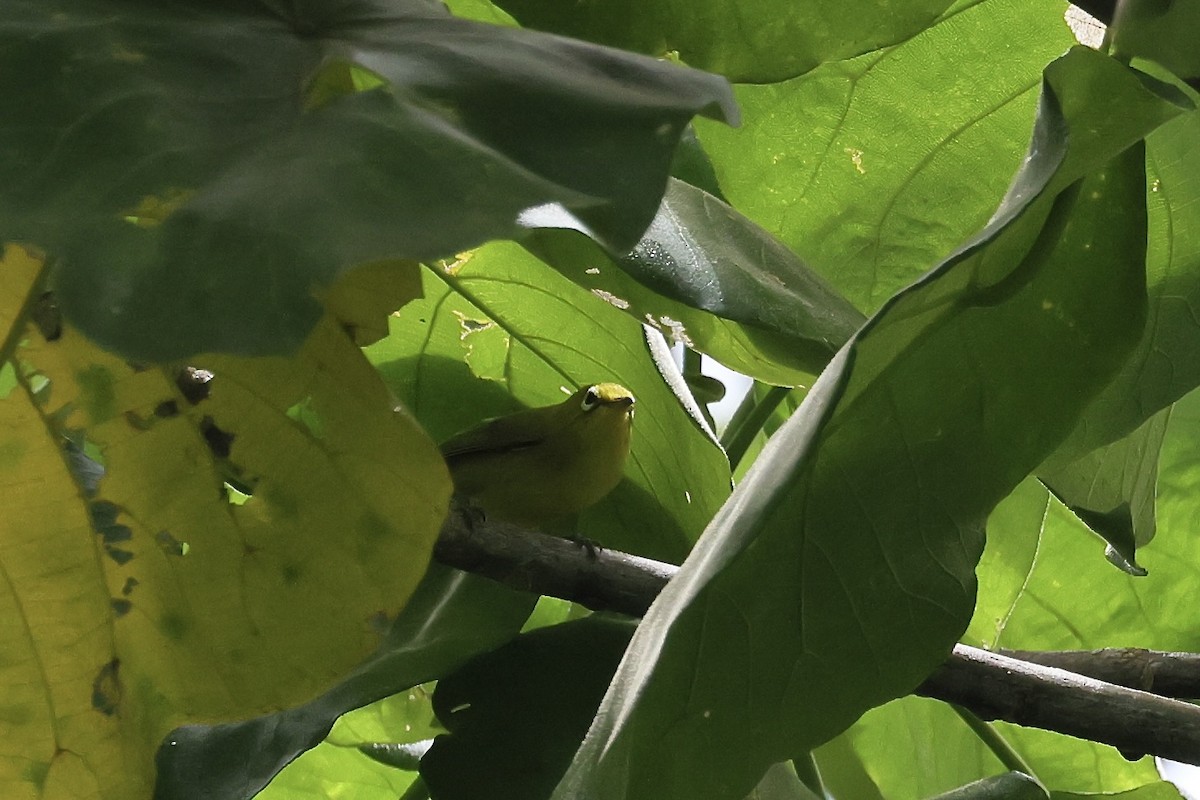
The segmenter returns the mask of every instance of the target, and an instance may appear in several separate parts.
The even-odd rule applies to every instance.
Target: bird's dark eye
[[[584,394],[581,403],[581,408],[585,411],[589,411],[595,408],[600,402],[600,398],[598,393],[594,387],[590,387]]]

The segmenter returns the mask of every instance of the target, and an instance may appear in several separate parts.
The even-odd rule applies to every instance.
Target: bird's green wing
[[[450,459],[454,457],[485,452],[504,452],[534,445],[543,439],[546,433],[546,409],[532,409],[488,420],[452,437],[440,445],[443,458]]]

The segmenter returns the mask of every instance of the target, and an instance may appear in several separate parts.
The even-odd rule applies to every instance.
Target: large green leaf
[[[519,630],[537,598],[458,571],[434,566],[406,607],[396,619],[380,649],[345,679],[314,700],[281,712],[239,722],[216,725],[190,725],[171,732],[158,754],[157,800],[208,798],[215,800],[245,800],[257,794],[285,767],[326,737],[339,715],[446,674],[477,653],[499,646]],[[292,796],[297,787],[316,779],[328,783],[339,779],[338,769],[347,768],[335,736],[329,745],[313,756],[291,765],[262,797]],[[403,731],[394,731],[391,740],[403,741]]]
[[[1154,414],[1200,384],[1200,326],[1193,310],[1200,302],[1200,176],[1200,111],[1192,111],[1156,130],[1147,140],[1149,229],[1147,255],[1150,312],[1140,344],[1119,375],[1093,403],[1073,434],[1051,461],[1052,469],[1132,432]],[[1200,96],[1190,91],[1188,95],[1194,103]]]
[[[537,800],[548,798],[579,744],[635,627],[631,620],[594,615],[559,625],[539,628],[490,653],[481,655],[439,681],[434,700],[439,718],[444,720],[450,734],[439,736],[421,760],[420,769],[432,796],[444,800],[473,800],[480,797]],[[791,764],[775,764],[745,800],[818,800],[800,781]]]
[[[555,794],[559,798],[739,797],[755,784],[768,764],[833,737],[869,707],[909,691],[940,661],[966,626],[975,600],[974,574],[985,516],[1069,431],[1076,416],[1126,357],[1141,330],[1144,295],[1144,152],[1132,144],[1178,111],[1145,86],[1134,72],[1092,51],[1078,48],[1048,68],[1031,154],[990,225],[954,257],[884,306],[830,364],[792,420],[776,435],[642,623],[577,758]],[[1123,110],[1112,120],[1101,99]]]
[[[178,358],[209,350],[270,354],[295,349],[320,315],[319,295],[343,269],[357,262],[385,258],[434,258],[544,224],[582,228],[618,253],[631,247],[655,213],[678,136],[694,114],[737,115],[724,80],[654,60],[552,36],[450,17],[443,5],[425,0],[344,0],[283,6],[267,0],[156,2],[149,0],[10,0],[0,10],[0,93],[6,102],[0,137],[0,240],[32,241],[60,259],[55,281],[69,316],[101,343],[142,359]]]
[[[736,132],[697,120],[697,133],[713,160],[725,195],[742,214],[757,222],[823,275],[861,310],[869,312],[942,259],[986,222],[1020,162],[1034,113],[1042,68],[1075,42],[1062,20],[1063,5],[1039,0],[992,0],[962,4],[959,11],[899,46],[846,61],[826,64],[802,77],[778,83],[735,87],[746,121]]]
[[[1139,555],[1149,574],[1139,579],[1111,569],[1097,551],[1094,537],[1076,517],[1032,483],[1004,502],[991,522],[997,529],[989,533],[988,550],[981,568],[981,579],[991,582],[993,596],[1005,593],[1011,598],[1003,612],[981,606],[971,627],[969,640],[991,648],[1044,649],[1093,649],[1103,647],[1145,647],[1176,651],[1200,651],[1200,611],[1192,600],[1200,590],[1200,562],[1195,549],[1195,500],[1200,483],[1200,394],[1194,392],[1173,406],[1160,458],[1157,502],[1158,535]]]
[[[424,271],[424,299],[409,304],[392,318],[392,335],[367,350],[396,394],[437,440],[443,440],[485,418],[511,412],[523,405],[538,406],[562,402],[564,391],[603,380],[615,380],[630,388],[638,400],[626,480],[605,500],[583,513],[576,531],[607,546],[678,563],[730,491],[730,472],[723,453],[682,407],[658,373],[646,350],[642,328],[635,320],[557,273],[514,244],[494,243]]]
[[[978,599],[973,617],[963,638],[964,642],[988,649],[997,648],[1016,604],[1021,601],[1025,580],[1039,555],[1040,535],[1047,510],[1047,490],[1038,480],[1029,478],[1016,487],[992,512],[987,523],[987,543],[977,571],[979,584]]]
[[[727,75],[734,80],[750,82],[776,81],[804,73],[824,62],[858,55],[903,40],[923,29],[953,4],[948,0],[905,0],[884,5],[863,0],[834,3],[789,3],[778,0],[751,0],[735,3],[712,0],[634,0],[563,3],[556,0],[497,0],[497,4],[527,26],[657,55],[675,53],[689,64]]]
[[[28,381],[19,382],[12,352],[30,335],[23,312],[44,265],[39,257],[11,246],[0,260],[0,336],[8,347],[0,371],[0,478],[5,510],[0,532],[0,569],[5,579],[0,601],[0,648],[6,655],[0,667],[0,719],[0,792],[14,797],[146,796],[153,779],[149,757],[129,759],[121,719],[102,710],[106,693],[101,677],[113,673],[112,599],[99,567],[87,506],[64,457],[63,443],[47,429],[46,418],[27,391]],[[68,395],[69,387],[58,386],[55,391]]]
[[[1101,556],[1093,533],[1035,481],[1029,481],[1002,503],[990,521],[988,543],[980,568],[981,601],[965,640],[991,648],[1046,649],[1086,649],[1133,646],[1185,652],[1200,651],[1200,611],[1193,600],[1200,591],[1200,565],[1195,546],[1195,500],[1200,484],[1200,394],[1192,393],[1172,408],[1159,464],[1157,537],[1139,552],[1139,561],[1150,574],[1139,578],[1112,569]],[[1156,771],[1149,757],[1132,764],[1112,748],[1037,730],[998,725],[1044,780],[1055,789],[1083,794],[1126,791],[1154,780]]]
[[[846,744],[858,757],[882,795],[890,800],[926,798],[1001,771],[1002,765],[948,705],[916,696],[909,696],[891,702],[868,712],[843,735]],[[818,749],[818,766],[824,772],[826,760],[838,757],[835,747]]]

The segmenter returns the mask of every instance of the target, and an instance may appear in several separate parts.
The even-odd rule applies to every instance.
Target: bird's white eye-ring
[[[594,409],[600,402],[600,397],[595,387],[589,387],[582,398],[581,407],[585,412]]]

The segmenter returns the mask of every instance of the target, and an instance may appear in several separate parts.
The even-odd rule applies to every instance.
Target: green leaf
[[[921,31],[953,4],[947,0],[908,0],[882,5],[861,0],[832,4],[810,3],[797,6],[773,0],[744,0],[736,5],[710,0],[684,3],[673,0],[631,0],[566,4],[552,0],[498,0],[497,4],[527,26],[655,55],[675,54],[689,64],[747,82],[773,82],[806,72],[824,62],[847,58],[899,42]]]
[[[1072,738],[1048,731],[997,722],[993,724],[998,731],[1027,761],[1045,784],[1056,792],[1071,792],[1105,794],[1138,790],[1142,787],[1157,785],[1160,780],[1152,758],[1143,758],[1131,763],[1110,746]],[[1116,573],[1111,567],[1103,565],[1107,572]]]
[[[987,649],[997,649],[1016,605],[1021,602],[1026,580],[1038,557],[1043,524],[1046,518],[1049,497],[1044,485],[1034,478],[1028,478],[1020,483],[992,512],[987,521],[987,542],[977,570],[979,587],[978,598],[974,614],[962,641]]]
[[[8,366],[15,350],[26,333],[26,325],[31,319],[37,323],[33,314],[38,302],[40,285],[43,281],[47,267],[43,256],[26,248],[9,245],[0,250],[0,339],[0,365]],[[0,400],[16,387],[15,373],[12,373]]]
[[[1178,789],[1169,783],[1160,781],[1146,784],[1127,791],[1114,793],[1083,793],[1053,792],[1050,800],[1184,800]]]
[[[963,783],[996,774],[1002,767],[981,740],[964,727],[962,720],[946,704],[911,695],[870,710],[845,733],[817,750],[819,767],[835,797],[885,797],[889,800],[918,800]],[[1039,730],[998,723],[990,723],[1052,790],[1108,795],[1159,784],[1159,779],[1151,758],[1130,763],[1110,747]],[[870,772],[866,790],[862,784],[847,783],[844,776],[853,774]],[[1010,531],[989,529],[989,536]],[[876,786],[873,796],[867,789]],[[1031,487],[1041,488],[1032,480]]]
[[[256,796],[260,800],[329,800],[332,796],[342,800],[398,800],[413,782],[415,773],[402,771],[373,759],[356,749],[323,743],[300,756],[298,760],[276,777],[270,785]],[[224,800],[228,797],[248,796],[250,795],[211,795],[211,800]]]
[[[1113,53],[1126,57],[1136,56],[1151,59],[1166,67],[1183,79],[1200,79],[1200,55],[1195,48],[1195,32],[1200,29],[1200,5],[1188,0],[1126,0],[1119,4],[1111,27]]]
[[[392,334],[366,351],[400,399],[440,441],[483,420],[525,407],[561,403],[565,392],[590,383],[611,380],[627,386],[638,400],[625,479],[609,497],[582,514],[576,531],[607,546],[678,563],[730,491],[730,472],[724,455],[680,405],[649,359],[640,324],[592,293],[578,287],[512,243],[494,243],[423,272],[424,299],[408,305],[392,318]]]
[[[653,320],[678,342],[712,355],[728,366],[765,381],[792,385],[818,373],[866,318],[822,279],[766,232],[702,189],[672,178],[658,212],[645,235],[628,256],[613,262],[596,247],[570,234],[544,232],[527,244],[536,255],[639,319]]]
[[[1144,297],[1144,154],[1138,146],[1112,158],[1173,113],[1130,70],[1092,51],[1076,49],[1048,68],[1039,121],[1027,163],[988,228],[951,259],[885,305],[835,358],[791,421],[778,432],[645,618],[575,761],[555,793],[556,798],[740,797],[755,784],[768,764],[828,740],[868,708],[910,691],[944,656],[967,625],[974,601],[974,577],[986,514],[1067,435],[1078,413],[1118,367],[1141,333],[1140,297]],[[1111,112],[1105,105],[1130,109],[1102,137],[1090,138]]]
[[[1148,212],[1147,280],[1150,305],[1146,327],[1137,349],[1120,372],[1079,421],[1077,428],[1051,460],[1052,469],[1130,433],[1157,412],[1200,384],[1200,327],[1192,310],[1200,303],[1200,216],[1196,212],[1200,199],[1200,111],[1191,111],[1157,129],[1147,140]],[[1188,92],[1193,103],[1200,97],[1194,92]]]
[[[1195,480],[1190,476],[1200,462],[1200,451],[1195,447],[1198,415],[1194,398],[1188,397],[1189,409],[1180,404],[1172,412],[1160,465],[1158,536],[1139,555],[1151,575],[1141,579],[1113,569],[1099,555],[1094,535],[1035,480],[1029,480],[1001,504],[989,521],[987,549],[979,567],[981,597],[995,596],[993,603],[979,605],[966,640],[992,648],[1067,649],[1138,646],[1186,652],[1200,650],[1200,616],[1190,599],[1200,588],[1200,565],[1191,542],[1194,525]],[[1030,728],[994,723],[1051,788],[1064,792],[1115,794],[1158,782],[1152,758],[1129,762],[1111,747]]]
[[[1145,575],[1136,560],[1136,550],[1148,544],[1155,534],[1154,504],[1158,457],[1169,414],[1160,411],[1129,436],[1096,450],[1060,469],[1042,473],[1041,477],[1058,499],[1107,542],[1115,564],[1135,575]]]
[[[870,710],[843,735],[881,795],[892,800],[903,798],[926,798],[1004,769],[999,761],[967,727],[959,716],[946,704],[915,696],[907,696]],[[824,747],[818,753],[818,766],[825,771]]]
[[[724,80],[639,56],[527,31],[452,18],[440,4],[413,0],[346,0],[283,8],[263,0],[190,1],[165,4],[145,0],[11,0],[0,10],[0,92],[7,100],[0,136],[0,241],[33,241],[60,260],[55,281],[68,316],[100,343],[143,360],[182,358],[208,349],[255,354],[292,351],[321,315],[317,294],[352,264],[388,258],[430,259],[546,224],[581,228],[618,253],[631,248],[655,213],[678,136],[695,113],[737,116]]]
[[[713,160],[725,195],[737,210],[766,229],[866,313],[877,309],[886,299],[934,266],[986,223],[1020,163],[1034,115],[1043,67],[1075,42],[1062,19],[1062,5],[1033,0],[992,0],[968,4],[903,44],[846,61],[826,64],[802,77],[780,83],[736,86],[736,96],[746,120],[736,132],[697,120],[696,131]]]
[[[722,318],[740,322],[786,337],[781,348],[800,352],[792,355],[808,373],[819,373],[831,357],[865,321],[863,315],[775,239],[727,205],[700,189],[679,181],[670,181],[657,215],[633,251],[619,262],[622,269],[658,292]]]
[[[498,800],[533,800],[548,798],[582,739],[635,627],[633,620],[594,616],[530,632],[497,650],[477,658],[439,682],[434,698],[435,713],[451,733],[437,738],[421,763],[421,774],[436,797],[446,800],[473,800],[484,796]]]
[[[130,733],[114,710],[118,673],[114,676],[115,648],[110,628],[114,621],[113,599],[101,571],[105,546],[124,547],[128,528],[109,527],[93,538],[89,507],[64,457],[63,443],[37,399],[32,384],[45,385],[45,376],[34,374],[22,362],[31,335],[24,312],[44,266],[41,257],[11,245],[0,262],[0,319],[6,350],[1,375],[9,386],[0,402],[0,483],[4,488],[5,524],[0,527],[0,566],[7,587],[0,601],[0,650],[7,654],[0,668],[0,718],[6,721],[0,729],[0,785],[6,795],[42,797],[50,787],[66,796],[111,795],[137,797],[148,795],[154,776],[146,742],[136,742],[130,759],[125,739]],[[72,395],[72,387],[62,381],[52,388],[61,397]],[[64,745],[74,757],[62,757]]]
[[[412,741],[406,735],[425,736],[427,730],[405,731],[398,727],[362,730],[363,721],[377,714],[381,724],[389,718],[378,705],[344,716],[329,733],[339,715],[449,673],[472,656],[502,644],[518,631],[537,599],[483,579],[441,567],[433,567],[394,623],[380,649],[337,685],[310,702],[280,712],[245,721],[218,725],[192,725],[173,731],[158,753],[159,779],[155,799],[210,797],[225,800],[251,797],[272,782],[261,798],[286,797],[305,784],[337,782],[346,769],[363,770],[365,765],[351,758],[358,766],[345,764],[348,737],[354,747],[372,736],[393,741]],[[322,742],[328,733],[328,740],[307,756],[300,755]]]
[[[530,251],[565,276],[634,318],[657,329],[673,344],[680,344],[711,356],[733,370],[775,385],[811,384],[812,376],[803,365],[813,363],[811,346],[798,352],[788,346],[789,338],[718,317],[657,292],[636,280],[599,247],[585,237],[567,231],[546,231],[537,233],[526,245]]]
[[[511,16],[487,0],[447,0],[445,5],[455,16],[489,23],[516,27],[517,23]]]

